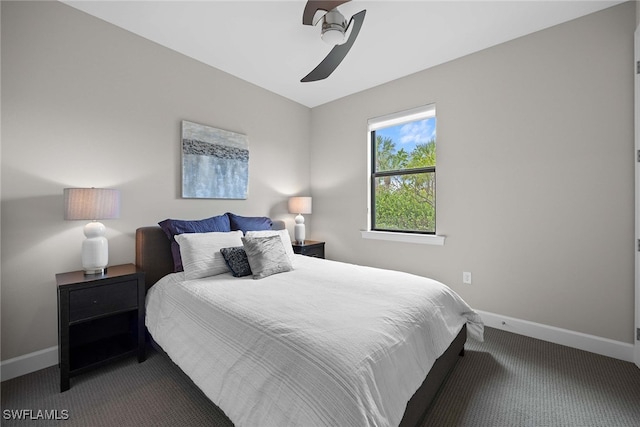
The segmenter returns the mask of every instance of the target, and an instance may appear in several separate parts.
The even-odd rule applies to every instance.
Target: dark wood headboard
[[[136,242],[135,265],[145,272],[145,279],[147,289],[163,277],[173,271],[173,261],[170,242],[163,230],[158,226],[147,226],[136,229]],[[286,229],[284,221],[278,220],[273,220],[272,229],[277,230]]]

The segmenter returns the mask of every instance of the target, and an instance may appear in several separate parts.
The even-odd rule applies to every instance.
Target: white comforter
[[[397,426],[402,418],[407,402],[421,384],[434,362],[446,349],[465,323],[471,336],[482,341],[483,326],[479,316],[453,291],[439,282],[410,274],[358,266],[296,255],[293,271],[274,275],[260,280],[233,277],[228,274],[184,282],[182,273],[169,274],[148,291],[146,324],[153,338],[171,358],[237,426]]]

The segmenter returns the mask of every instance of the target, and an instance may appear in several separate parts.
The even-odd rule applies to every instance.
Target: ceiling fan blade
[[[317,19],[314,23],[313,19],[317,11],[320,10],[327,12],[351,0],[338,0],[332,1],[330,0],[324,1],[308,0],[303,13],[303,25],[315,25],[318,21]]]
[[[349,23],[349,26],[354,25],[348,40],[344,44],[335,46],[318,66],[300,81],[302,82],[310,82],[325,79],[334,71],[346,56],[354,43],[359,33],[363,23],[366,12],[366,10],[363,10],[353,15]]]

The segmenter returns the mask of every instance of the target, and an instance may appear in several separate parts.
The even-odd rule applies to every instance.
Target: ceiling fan
[[[321,80],[327,78],[338,66],[346,56],[354,43],[359,33],[363,23],[366,12],[366,10],[361,11],[352,16],[348,24],[344,16],[338,11],[337,7],[342,4],[351,0],[333,1],[321,1],[307,0],[303,14],[303,25],[315,26],[320,21],[322,21],[322,30],[321,34],[323,41],[335,46],[319,65],[311,71],[308,75],[301,79],[301,82],[309,82]],[[350,27],[351,31],[349,38],[345,40],[345,36]]]

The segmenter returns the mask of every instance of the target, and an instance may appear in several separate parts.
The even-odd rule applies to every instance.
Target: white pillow
[[[229,247],[242,246],[242,231],[225,232],[187,233],[176,235],[175,238],[179,245],[186,280],[196,279],[221,274],[230,271],[219,249]]]
[[[283,245],[285,249],[285,252],[293,264],[295,259],[295,255],[293,249],[290,237],[287,230],[285,229],[283,230],[273,230],[251,231],[246,231],[246,237],[267,237],[277,235],[282,239]]]

